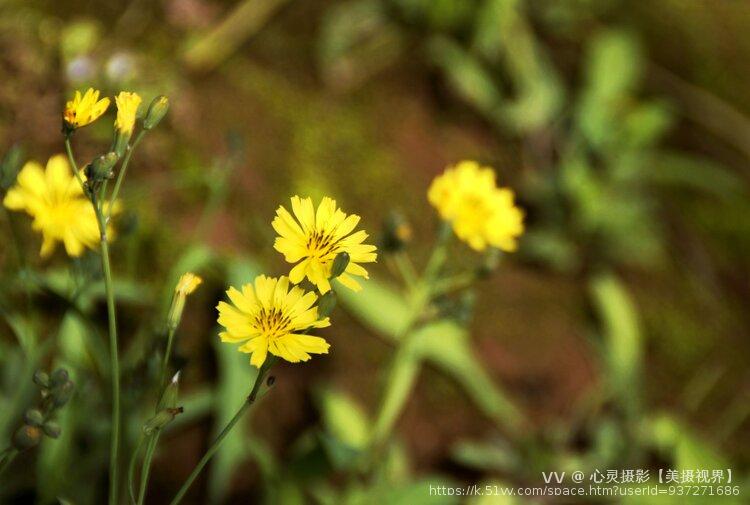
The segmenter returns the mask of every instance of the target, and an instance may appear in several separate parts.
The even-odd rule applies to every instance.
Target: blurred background
[[[458,503],[455,497],[428,496],[427,483],[541,485],[541,470],[636,468],[732,468],[737,482],[747,478],[750,459],[750,310],[750,200],[748,196],[750,149],[750,2],[723,0],[632,2],[620,0],[133,0],[122,2],[0,0],[0,154],[41,161],[63,150],[59,111],[72,90],[95,86],[110,96],[122,89],[170,97],[170,114],[137,151],[123,191],[124,206],[114,250],[127,410],[135,419],[126,429],[125,452],[128,456],[144,418],[139,413],[169,295],[179,274],[193,269],[206,283],[190,298],[177,343],[184,413],[161,439],[147,502],[166,503],[251,386],[255,371],[237,350],[218,345],[215,307],[227,285],[247,282],[258,273],[284,274],[289,268],[272,248],[274,210],[295,194],[334,197],[347,212],[358,213],[376,243],[386,244],[392,221],[401,218],[413,230],[405,251],[421,267],[434,243],[438,222],[425,197],[428,184],[447,165],[470,158],[496,168],[500,185],[513,187],[528,217],[518,253],[504,256],[496,273],[442,311],[442,322],[409,361],[404,404],[377,471],[362,477],[351,463],[366,446],[394,353],[394,327],[404,304],[385,249],[362,296],[344,296],[325,335],[332,345],[330,356],[276,368],[276,385],[221,451],[192,490],[185,503]],[[5,441],[36,394],[29,377],[38,366],[68,365],[78,384],[78,395],[61,415],[63,436],[21,456],[0,491],[6,503],[99,503],[105,491],[108,450],[106,317],[101,287],[71,301],[68,271],[98,264],[96,254],[71,263],[61,253],[42,263],[27,218],[2,213],[3,238],[13,218],[25,241],[27,264],[18,264],[10,240],[1,240],[0,407],[0,433]],[[111,126],[106,119],[76,134],[77,157],[90,160],[110,142]],[[450,257],[454,265],[477,263],[469,248],[456,245]],[[37,340],[26,340],[21,320],[32,311]],[[477,503],[526,503],[515,498],[471,499]],[[641,498],[640,503],[666,503],[663,498]]]

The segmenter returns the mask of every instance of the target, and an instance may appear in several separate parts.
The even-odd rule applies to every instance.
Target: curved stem
[[[111,203],[107,218],[107,222],[111,216],[112,207],[119,194],[120,188],[129,164],[132,154],[137,146],[145,135],[146,130],[141,130],[136,137],[132,144],[128,149],[123,160],[123,162],[117,176],[110,201]]]
[[[187,479],[183,484],[169,505],[177,505],[182,499],[189,489],[192,484],[219,448],[222,442],[240,420],[251,405],[252,406],[256,399],[264,377],[270,368],[274,365],[275,359],[270,356],[260,368],[251,392],[234,416],[225,427],[201,459]]]
[[[65,135],[65,146],[67,155],[72,167],[75,176],[84,191],[84,195],[86,192],[86,187],[77,165],[75,159],[73,155],[72,148],[69,135]]]

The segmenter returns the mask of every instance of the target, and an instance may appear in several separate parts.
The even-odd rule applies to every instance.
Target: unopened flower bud
[[[176,406],[178,396],[179,388],[179,382],[180,372],[178,371],[173,377],[172,379],[165,389],[161,399],[160,400],[158,406],[159,409],[172,408]]]
[[[168,424],[179,414],[183,412],[183,407],[179,407],[177,408],[167,408],[160,411],[153,417],[147,421],[143,428],[144,435],[151,435],[155,430],[159,430]]]
[[[317,309],[319,318],[324,318],[330,315],[335,307],[337,303],[337,298],[335,292],[331,290],[326,293],[319,298]]]
[[[149,107],[145,118],[143,121],[143,128],[146,130],[150,130],[157,126],[166,114],[169,108],[169,101],[166,96],[160,95],[155,98],[151,103]]]
[[[42,388],[50,388],[50,379],[49,375],[45,372],[41,370],[38,370],[34,373],[33,380],[35,384]]]
[[[59,386],[69,381],[69,374],[66,369],[60,368],[55,370],[52,374],[50,378],[50,382],[51,386],[56,387],[54,386]]]
[[[190,272],[182,275],[177,284],[168,315],[167,322],[168,327],[173,330],[178,326],[184,309],[186,298],[189,294],[193,293],[202,282],[202,278]]]
[[[32,426],[41,426],[44,422],[44,417],[41,411],[37,409],[30,409],[25,412],[24,416],[24,420],[27,425]]]
[[[119,154],[115,152],[110,152],[101,156],[100,156],[87,166],[86,173],[87,178],[94,183],[100,182],[109,179],[113,177],[113,169],[119,158]]]
[[[58,386],[53,388],[50,393],[52,400],[53,405],[57,408],[59,408],[63,406],[69,401],[73,394],[75,387],[73,381],[68,381]]]
[[[42,429],[45,435],[51,438],[56,439],[60,436],[61,432],[61,428],[60,428],[59,424],[53,421],[49,421],[43,424]]]
[[[24,425],[15,432],[12,442],[13,446],[20,451],[32,448],[39,444],[42,437],[42,430],[38,427],[34,426]]]
[[[350,255],[346,252],[341,252],[336,255],[331,270],[330,278],[334,279],[338,277],[343,274],[347,267],[350,261]]]

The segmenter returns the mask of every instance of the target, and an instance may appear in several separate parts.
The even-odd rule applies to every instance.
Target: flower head
[[[187,296],[193,293],[202,282],[202,278],[190,272],[181,276],[176,286],[169,312],[167,318],[167,323],[170,329],[176,329],[181,319]]]
[[[311,354],[326,354],[330,346],[323,338],[304,334],[308,328],[322,328],[331,325],[328,318],[320,318],[315,304],[318,298],[314,292],[306,292],[298,286],[291,286],[288,277],[272,278],[261,275],[255,278],[254,286],[248,283],[242,286],[241,291],[232,287],[226,292],[232,304],[221,301],[217,307],[219,313],[218,322],[227,329],[219,335],[222,341],[232,343],[242,343],[238,350],[251,355],[251,364],[259,368],[264,362],[269,352],[290,362],[308,361]]]
[[[350,260],[344,272],[336,278],[346,287],[358,291],[361,287],[354,277],[368,278],[368,273],[359,263],[375,262],[377,258],[375,245],[362,244],[369,235],[363,230],[352,233],[361,218],[356,215],[348,215],[337,208],[335,200],[325,196],[316,210],[310,197],[303,199],[295,195],[291,200],[294,217],[281,205],[277,210],[272,226],[280,236],[275,239],[274,248],[285,256],[286,262],[297,263],[290,272],[289,277],[294,284],[301,282],[306,276],[323,294],[330,290],[329,278],[334,259],[339,252],[349,253]]]
[[[132,134],[135,122],[137,110],[142,100],[137,93],[121,91],[115,98],[117,109],[117,116],[115,122],[115,127],[118,132],[124,135],[128,135]]]
[[[79,91],[75,91],[74,98],[66,103],[63,115],[63,120],[68,129],[76,129],[87,125],[98,119],[101,115],[105,113],[110,104],[110,100],[107,96],[99,100],[100,91],[90,88],[82,95]]]
[[[450,167],[433,181],[428,191],[428,199],[443,219],[451,224],[456,235],[476,251],[483,251],[490,245],[509,252],[517,249],[517,238],[524,232],[523,211],[514,205],[514,192],[507,188],[497,188],[495,178],[495,172],[490,167],[482,167],[475,161],[462,161],[454,167]]]
[[[82,255],[86,247],[94,249],[100,238],[94,209],[90,201],[85,198],[81,187],[72,172],[65,156],[57,155],[50,158],[45,168],[33,161],[26,163],[18,175],[16,185],[10,189],[2,202],[9,210],[24,211],[34,218],[32,228],[44,235],[40,255],[45,258],[53,252],[58,242],[63,242],[68,255],[75,257]]]

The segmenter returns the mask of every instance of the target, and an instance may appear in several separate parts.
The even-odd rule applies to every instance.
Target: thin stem
[[[135,494],[134,489],[134,480],[135,468],[139,452],[144,442],[144,438],[142,434],[139,438],[130,460],[128,470],[128,491],[131,504],[135,504],[136,502]]]
[[[10,448],[5,450],[3,457],[1,462],[0,460],[0,475],[2,475],[7,468],[15,458],[18,454],[18,450],[14,448]]]
[[[97,218],[99,223],[101,238],[101,251],[109,324],[109,337],[112,383],[112,429],[110,463],[110,486],[109,501],[110,505],[115,505],[117,501],[119,464],[118,458],[120,430],[120,375],[116,316],[112,278],[106,229],[106,225],[101,210],[97,209]]]
[[[167,344],[163,358],[160,371],[158,383],[159,399],[160,401],[165,385],[166,377],[168,370],[168,366],[172,350],[175,333],[177,329],[170,326],[168,329]]]
[[[68,133],[65,137],[65,146],[67,155],[72,167],[75,176],[84,191],[84,195],[86,192],[86,187],[75,160],[72,150],[70,139],[70,135]]]
[[[150,436],[144,459],[142,466],[137,504],[142,505],[144,502],[148,484],[151,465],[161,430],[157,430]]]
[[[138,504],[142,504],[145,498],[150,472],[151,465],[161,432],[161,430],[156,430],[149,439],[141,471]],[[157,385],[158,389],[158,399],[155,409],[156,413],[159,409],[159,405],[164,394],[166,377],[168,369],[168,366],[171,355],[176,328],[169,327],[168,332],[166,349],[163,357]]]
[[[394,254],[393,255],[394,262],[408,288],[413,288],[417,282],[418,275],[410,258],[405,252],[401,251]]]
[[[119,194],[120,188],[129,164],[132,154],[137,146],[145,135],[147,130],[141,130],[138,134],[130,147],[128,148],[117,176],[110,201],[111,202],[107,218],[107,222],[111,216],[111,214],[113,205]]]
[[[187,492],[194,481],[219,448],[222,442],[240,420],[248,409],[255,402],[264,377],[270,368],[274,365],[275,359],[269,356],[265,363],[261,366],[250,394],[236,413],[206,452],[170,503],[170,505],[177,505],[182,499]]]
[[[97,203],[95,194],[87,192],[85,184],[80,175],[73,153],[69,135],[65,135],[65,145],[67,154],[75,175],[84,192],[88,196],[95,211],[100,235],[101,259],[105,288],[108,316],[111,375],[112,385],[112,431],[110,449],[110,463],[109,474],[110,478],[109,495],[109,505],[117,505],[119,485],[119,450],[120,428],[120,377],[119,358],[115,304],[107,234],[107,225],[103,214],[103,210]]]

